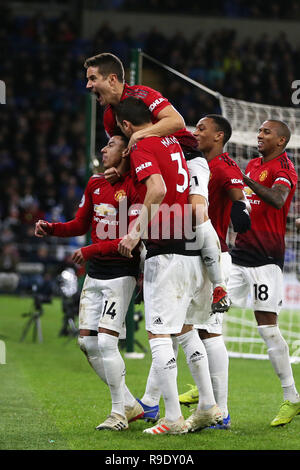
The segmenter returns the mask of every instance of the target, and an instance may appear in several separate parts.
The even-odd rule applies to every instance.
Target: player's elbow
[[[276,198],[273,198],[268,201],[265,202],[267,202],[274,208],[278,210],[279,210],[283,207],[285,202],[285,198],[283,197],[278,197],[278,195],[277,194]]]
[[[278,210],[282,209],[283,205],[284,207],[285,200],[282,198],[281,200],[277,200],[273,202],[273,207]]]
[[[169,133],[171,134],[176,132],[184,128],[185,126],[185,122],[183,116],[176,110],[172,107],[170,107],[164,116],[160,116],[163,118],[168,119],[168,123]]]
[[[156,204],[161,204],[165,197],[167,191],[163,180],[162,180],[159,182],[160,183],[155,185],[155,188],[153,188],[152,199],[153,203]]]
[[[156,188],[155,195],[155,203],[160,204],[163,200],[165,197],[166,193],[166,189],[165,185],[160,185],[160,186]]]
[[[289,191],[285,186],[281,185],[274,185],[269,191],[269,201],[266,201],[276,209],[279,210],[283,207],[287,199],[289,192]]]
[[[178,113],[177,112],[173,119],[174,125],[175,126],[173,126],[175,130],[173,132],[179,131],[179,130],[184,128],[185,126],[185,122],[182,116]]]

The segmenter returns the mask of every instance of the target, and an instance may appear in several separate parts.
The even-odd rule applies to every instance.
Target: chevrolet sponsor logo
[[[247,186],[245,187],[244,188],[244,193],[245,191],[246,196],[251,196],[253,194],[253,190]]]
[[[118,212],[118,210],[113,206],[109,204],[102,203],[100,204],[94,204],[94,210],[98,216],[115,216]]]

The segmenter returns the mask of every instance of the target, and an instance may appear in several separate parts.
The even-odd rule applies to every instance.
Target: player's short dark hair
[[[277,135],[280,137],[285,137],[285,143],[284,148],[287,145],[291,137],[291,131],[288,125],[284,122],[280,120],[272,119],[268,119],[268,121],[277,124]]]
[[[105,78],[107,78],[109,74],[114,73],[117,77],[119,82],[124,83],[125,79],[125,74],[123,65],[120,59],[116,56],[110,53],[102,53],[91,57],[85,60],[84,65],[85,68],[92,67],[97,67],[100,74]]]
[[[225,145],[228,141],[230,138],[232,134],[232,128],[230,123],[226,118],[221,115],[215,114],[210,114],[205,116],[206,118],[210,118],[214,121],[216,125],[217,131],[221,131],[224,133],[223,144]]]
[[[134,97],[129,97],[122,101],[114,108],[115,114],[118,119],[120,123],[125,120],[129,121],[133,125],[137,126],[151,122],[151,113],[149,109],[145,103],[141,99]]]
[[[113,136],[117,136],[121,137],[121,138],[123,142],[125,147],[127,147],[129,140],[126,136],[121,130],[118,126],[115,126],[114,130],[113,131]]]

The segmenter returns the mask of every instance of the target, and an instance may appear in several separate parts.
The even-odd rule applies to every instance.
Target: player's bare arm
[[[172,105],[168,105],[158,113],[157,117],[158,121],[150,127],[146,127],[133,133],[131,137],[128,145],[128,149],[138,141],[146,137],[152,136],[156,136],[160,137],[172,134],[185,127],[185,122],[182,116],[176,110]]]
[[[247,206],[248,210],[250,210],[250,205],[245,195],[244,191],[240,188],[229,188],[227,192],[229,197],[232,202],[237,201],[244,201]]]
[[[279,184],[275,184],[270,188],[264,186],[245,175],[243,175],[244,181],[255,193],[259,197],[266,203],[276,208],[277,209],[281,209],[285,203],[288,196],[290,190],[287,186]]]
[[[188,196],[188,201],[191,206],[192,214],[192,219],[193,225],[194,227],[198,225],[202,224],[208,220],[209,219],[208,214],[208,206],[206,198],[204,196],[196,194],[192,194]]]
[[[131,258],[132,256],[131,252],[135,248],[146,231],[149,224],[156,214],[160,205],[164,198],[166,193],[166,187],[163,179],[160,174],[152,174],[145,181],[145,183],[147,190],[141,211],[129,233],[119,242],[118,252],[124,256]]]

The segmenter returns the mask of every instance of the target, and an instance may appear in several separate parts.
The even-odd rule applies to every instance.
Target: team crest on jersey
[[[265,180],[266,179],[268,175],[268,171],[266,170],[262,171],[262,172],[259,177],[259,181],[261,182]]]
[[[126,193],[124,189],[117,191],[114,196],[114,199],[118,202],[119,202],[125,198],[126,197]]]

